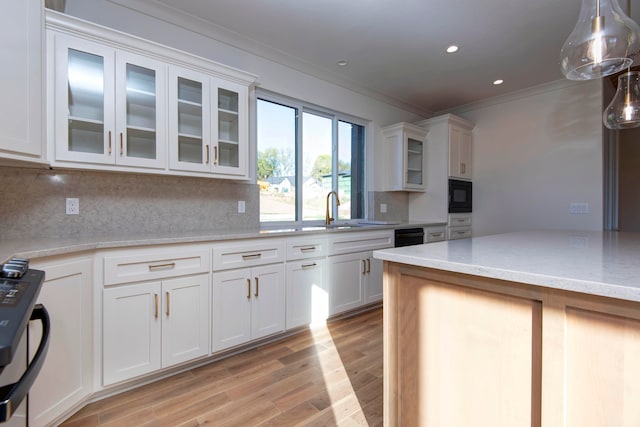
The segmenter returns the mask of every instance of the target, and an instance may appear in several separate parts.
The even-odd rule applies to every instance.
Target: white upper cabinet
[[[169,70],[169,108],[170,168],[175,170],[203,172],[234,177],[246,177],[248,173],[248,88],[242,85],[224,81],[189,69],[171,66]]]
[[[249,88],[255,80],[255,76],[179,51],[48,10],[47,15],[47,46],[50,57],[48,65],[52,99],[48,113],[51,161],[53,165],[76,168],[211,177],[248,180],[248,104]]]
[[[386,142],[388,165],[386,169],[387,184],[386,189],[390,191],[425,191],[426,185],[426,131],[418,126],[403,122],[383,128]]]
[[[471,180],[472,174],[472,165],[471,144],[472,138],[471,127],[465,123],[458,120],[451,120],[449,124],[449,176],[453,178],[459,178],[467,180]]]
[[[165,168],[166,149],[164,121],[165,95],[165,65],[149,58],[114,49],[104,45],[56,34],[55,39],[55,160],[156,168]]]
[[[1,77],[0,82],[0,91],[3,95],[0,99],[0,158],[4,158],[33,161],[41,161],[44,144],[44,120],[43,25],[43,1],[21,1],[3,2],[3,15],[0,36],[3,41],[2,54],[0,58]]]

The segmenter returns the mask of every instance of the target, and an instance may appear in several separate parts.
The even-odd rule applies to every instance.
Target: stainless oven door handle
[[[50,320],[49,315],[45,307],[39,303],[34,306],[30,320],[40,320],[42,324],[42,336],[37,350],[31,362],[26,370],[21,377],[18,382],[4,386],[0,390],[0,422],[4,422],[8,420],[27,394],[32,386],[41,369],[45,359],[48,348],[50,332]]]

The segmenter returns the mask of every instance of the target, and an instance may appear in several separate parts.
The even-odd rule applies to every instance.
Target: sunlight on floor
[[[318,325],[310,329],[314,340],[319,349],[325,347],[327,348],[318,352],[318,360],[321,367],[325,385],[326,392],[330,400],[336,425],[368,425],[364,413],[351,382],[346,369],[333,340],[330,332],[326,325]]]

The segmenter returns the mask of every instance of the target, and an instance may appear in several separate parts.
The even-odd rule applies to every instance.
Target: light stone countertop
[[[552,230],[509,233],[422,245],[373,251],[375,258],[394,262],[534,285],[632,301],[640,302],[640,233]]]
[[[318,234],[330,234],[351,231],[369,231],[402,228],[436,226],[446,226],[445,222],[405,222],[390,224],[361,224],[354,226],[343,224],[336,224],[329,228],[322,226],[267,228],[244,230],[213,230],[205,231],[148,233],[137,235],[95,235],[60,238],[35,238],[31,237],[17,240],[13,239],[0,240],[0,263],[4,262],[13,256],[31,259],[59,255],[77,253],[89,250],[170,244],[211,242],[229,240],[248,239],[268,237],[291,237]]]

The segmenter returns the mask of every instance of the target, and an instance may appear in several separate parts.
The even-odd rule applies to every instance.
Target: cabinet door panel
[[[44,102],[43,77],[42,15],[43,11],[42,2],[25,1],[3,3],[3,19],[0,28],[0,36],[3,41],[3,53],[0,57],[0,67],[2,74],[0,81],[0,90],[2,97],[0,104],[0,156],[4,156],[3,150],[12,155],[18,156],[22,155],[39,158],[42,154],[43,142],[43,106]]]
[[[212,291],[213,295],[212,310],[212,352],[217,351],[247,342],[251,339],[251,270],[247,269],[240,269],[213,274]]]
[[[57,34],[55,38],[55,124],[55,146],[56,160],[63,160],[94,163],[113,163],[115,143],[114,66],[114,50],[106,46]]]
[[[366,262],[360,253],[329,257],[330,279],[329,283],[330,289],[330,315],[336,314],[342,312],[361,306],[364,302],[362,285],[363,277],[366,272]]]
[[[209,282],[208,275],[200,275],[191,277],[180,278],[163,281],[162,286],[163,293],[162,352],[162,366],[166,367],[208,354],[209,350]]]
[[[254,267],[252,270],[253,288],[252,293],[252,310],[251,314],[252,332],[252,339],[255,339],[279,332],[284,331],[284,268],[282,264],[259,267]]]
[[[190,70],[173,66],[169,67],[169,109],[168,113],[169,121],[169,164],[171,169],[191,171],[210,172],[211,168],[212,150],[211,146],[210,79],[207,75]]]
[[[116,163],[125,165],[158,168],[165,168],[166,141],[165,137],[166,103],[166,65],[158,61],[121,51],[117,51],[115,75],[116,87]]]
[[[247,176],[248,170],[248,88],[244,86],[219,79],[212,79],[215,85],[212,89],[213,105],[217,106],[212,112],[215,119],[212,123],[213,147],[213,172],[226,175]]]
[[[49,265],[37,265],[37,261],[32,263],[33,268],[45,270],[46,278],[37,301],[48,309],[51,322],[51,332],[48,350],[43,366],[33,386],[29,392],[29,426],[43,426],[73,407],[81,400],[92,392],[92,338],[91,259],[76,259]],[[30,340],[30,356],[32,359],[40,340],[42,329],[40,322],[29,322]]]
[[[372,252],[367,253],[367,268],[365,292],[365,303],[371,303],[379,301],[383,299],[383,261],[378,259],[373,258]]]
[[[287,263],[286,282],[286,328],[289,329],[305,325],[324,322],[328,316],[329,299],[325,281],[325,259],[311,259]]]
[[[103,380],[106,385],[153,371],[160,368],[161,310],[159,301],[161,287],[159,281],[145,284],[131,285],[120,288],[111,288],[103,290]]]

